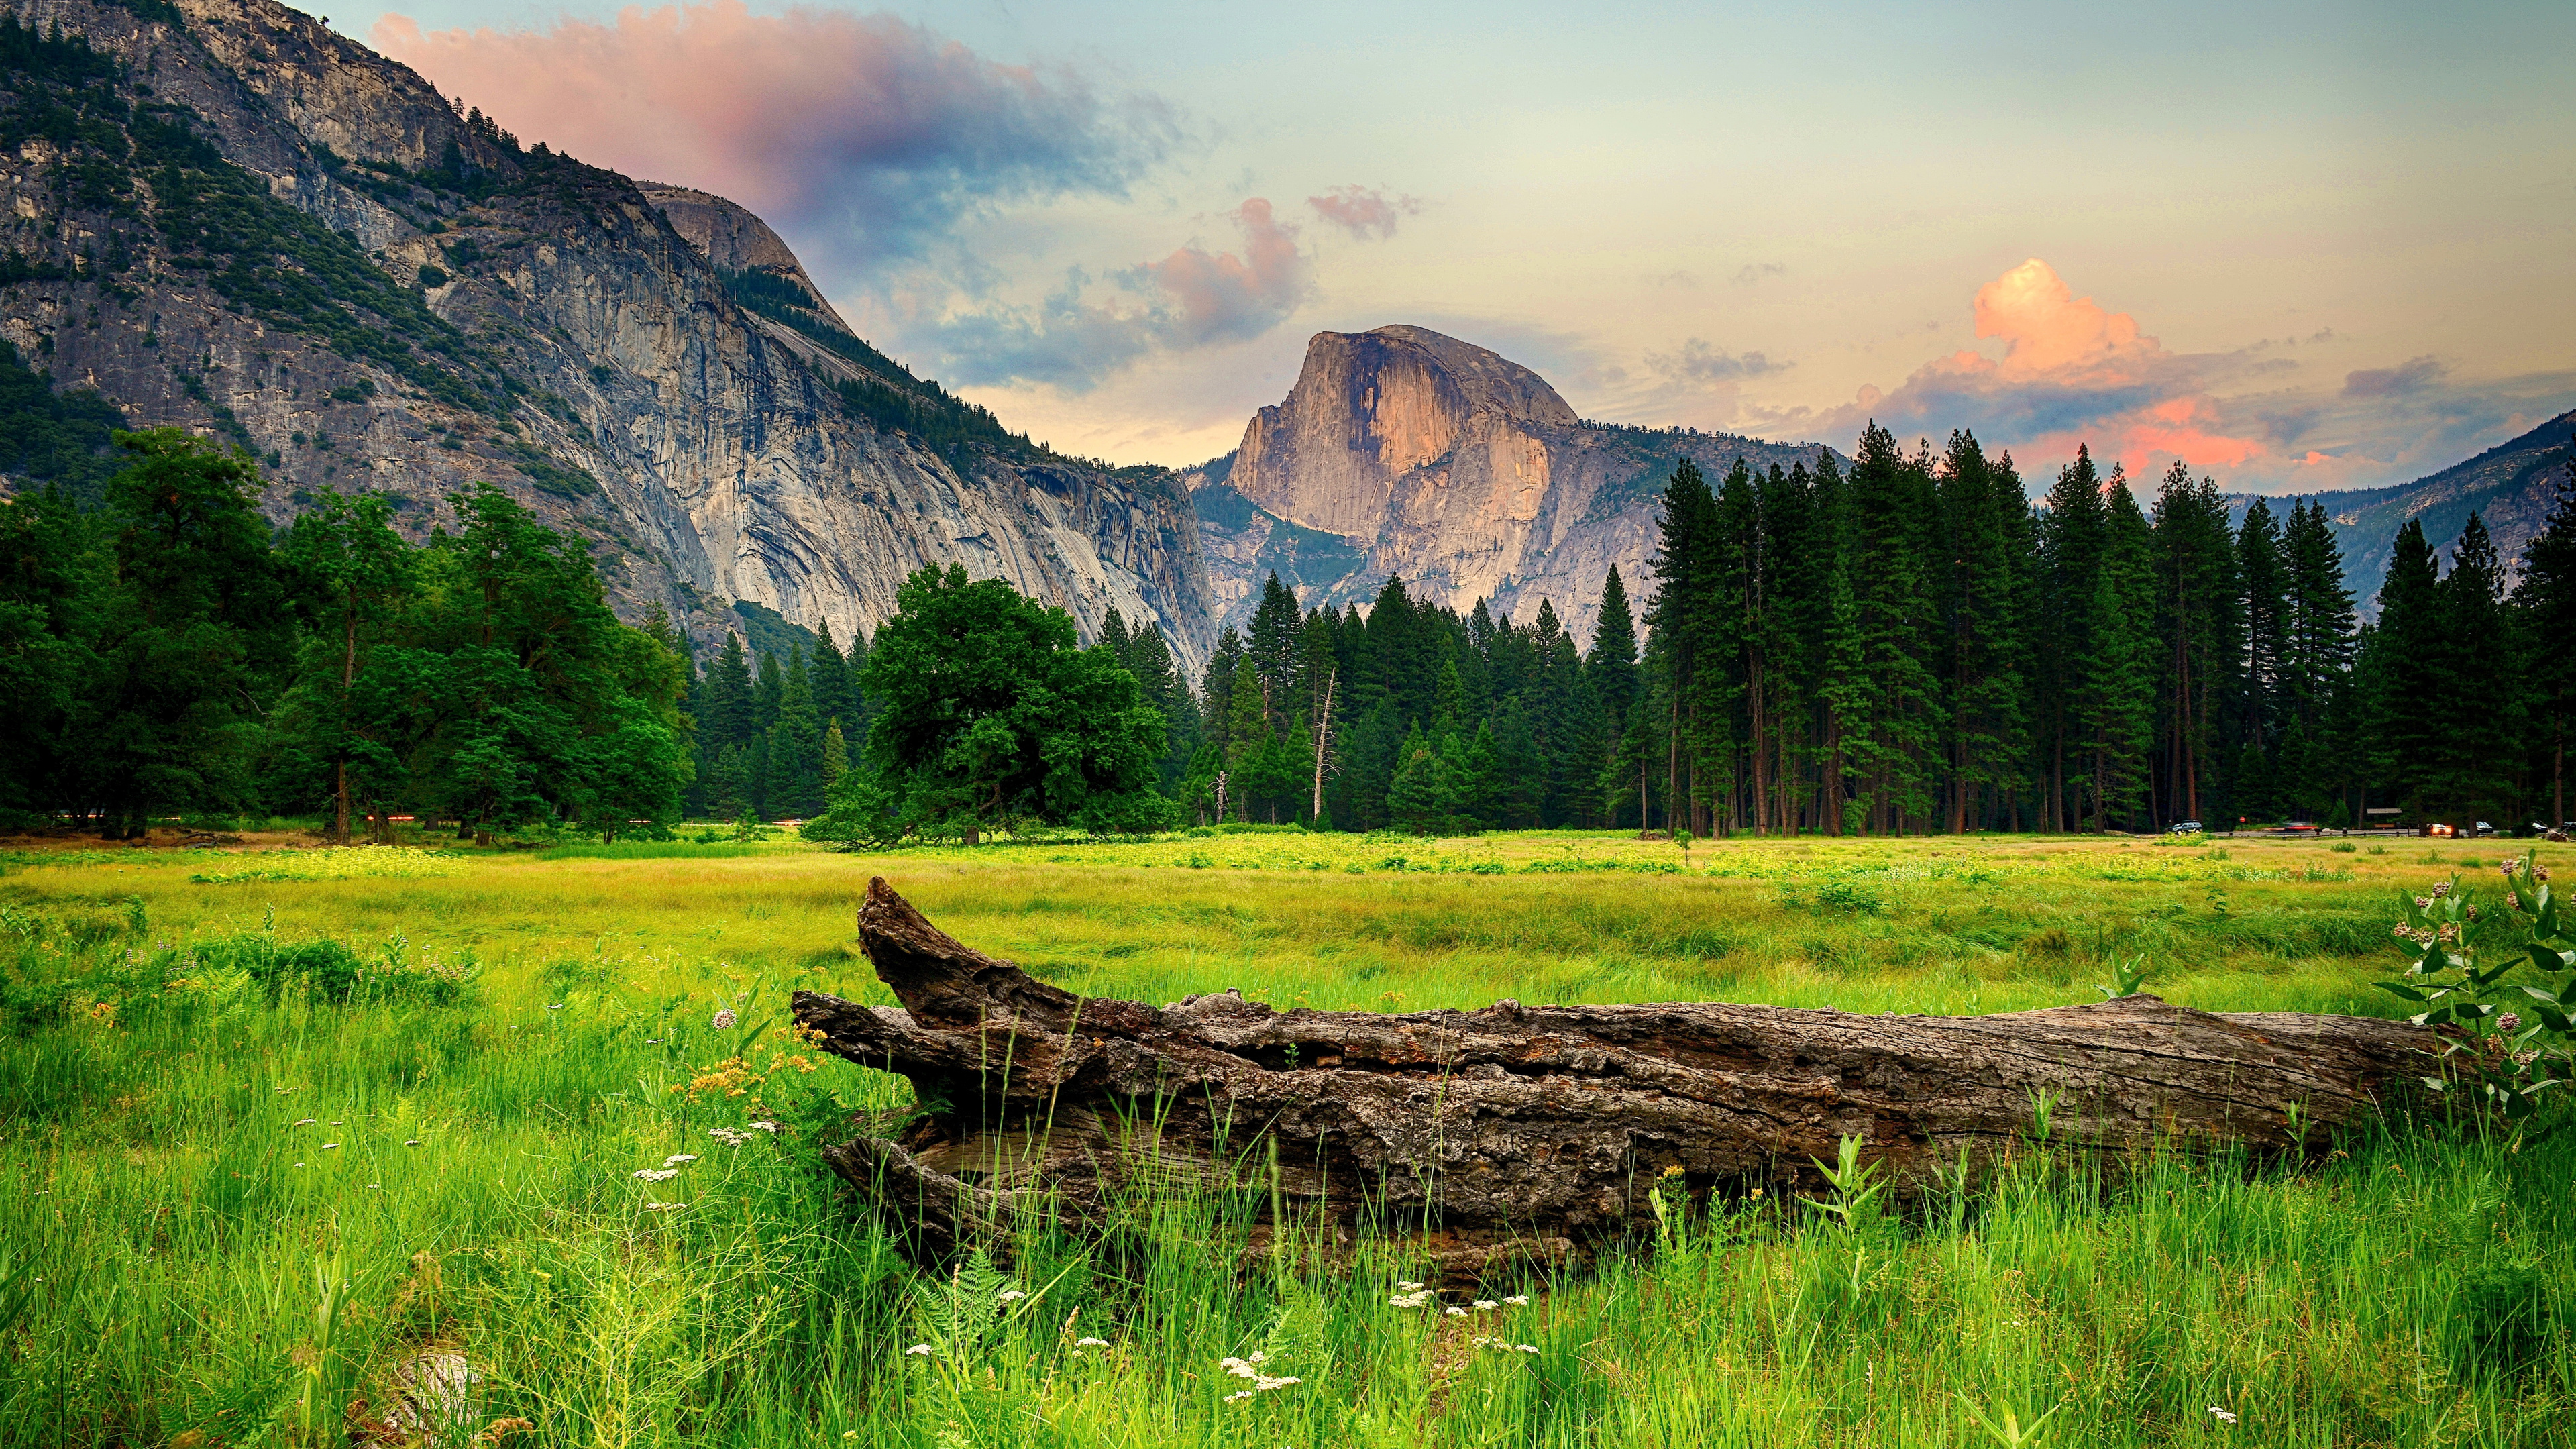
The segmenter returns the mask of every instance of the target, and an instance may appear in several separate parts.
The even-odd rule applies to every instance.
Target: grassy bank
[[[1659,843],[1560,834],[1433,842],[1263,832],[1116,845],[1035,844],[864,857],[780,847],[546,859],[410,852],[17,859],[0,885],[10,1020],[0,1062],[0,1443],[322,1443],[387,1413],[405,1365],[452,1352],[477,1375],[455,1416],[517,1444],[1979,1444],[2004,1406],[2053,1444],[2561,1444],[2576,1364],[2567,1347],[2571,1150],[2475,1140],[2435,1125],[2376,1135],[2303,1169],[2176,1164],[2110,1192],[2050,1152],[1917,1220],[1831,1227],[1802,1205],[1757,1201],[1678,1218],[1675,1240],[1550,1282],[1497,1283],[1462,1317],[1390,1303],[1413,1273],[1401,1243],[1377,1244],[1347,1277],[1239,1254],[1243,1203],[1141,1200],[1111,1243],[1026,1242],[1003,1277],[918,1277],[813,1167],[812,1137],[833,1111],[902,1101],[902,1082],[801,1053],[775,1023],[793,986],[886,1000],[850,944],[857,889],[881,872],[952,932],[1079,991],[1160,1000],[1235,984],[1281,1005],[1421,1008],[1521,1000],[1727,999],[1872,1011],[1988,1012],[2093,999],[2114,955],[2148,954],[2154,991],[2208,1009],[2391,1010],[2372,998],[2396,893],[2497,859],[2493,846],[1987,841]],[[1218,1360],[1259,1351],[1282,1387],[1254,1394]]]

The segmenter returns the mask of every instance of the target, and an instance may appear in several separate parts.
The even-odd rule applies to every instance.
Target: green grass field
[[[847,856],[790,845],[622,845],[512,854],[109,852],[11,857],[0,890],[0,1444],[210,1446],[474,1438],[526,1446],[795,1445],[1970,1445],[2005,1443],[2003,1412],[2043,1444],[2550,1445],[2576,1442],[2574,1149],[2419,1122],[2368,1135],[2320,1164],[2171,1166],[2106,1189],[2074,1158],[2034,1148],[2003,1179],[1909,1217],[1842,1227],[1803,1205],[1757,1200],[1675,1215],[1671,1236],[1553,1281],[1499,1282],[1461,1316],[1389,1302],[1416,1273],[1400,1239],[1370,1243],[1348,1271],[1310,1272],[1294,1251],[1247,1257],[1243,1202],[1139,1200],[1104,1243],[1038,1238],[947,1275],[917,1275],[817,1168],[812,1136],[839,1111],[901,1102],[902,1082],[803,1052],[777,1024],[795,987],[886,1001],[851,939],[860,888],[883,873],[943,928],[1073,990],[1157,1001],[1233,985],[1276,1004],[1411,1010],[1491,1001],[1717,999],[1875,1011],[1986,1012],[2095,1000],[2115,958],[2144,953],[2155,992],[2200,1008],[2387,1012],[2399,894],[2495,866],[2497,844],[2024,840],[1654,842],[1562,833],[1428,841],[1277,832]],[[471,1365],[459,1392],[412,1391],[437,1422],[383,1424],[423,1362]],[[1261,1351],[1267,1392],[1220,1365]]]

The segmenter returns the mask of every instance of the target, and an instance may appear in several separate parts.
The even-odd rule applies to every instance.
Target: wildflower
[[[1494,1310],[1500,1306],[1496,1300],[1480,1299],[1471,1304],[1473,1309],[1480,1312]]]
[[[1399,1294],[1388,1299],[1390,1306],[1408,1309],[1422,1308],[1429,1305],[1430,1295],[1427,1290],[1416,1290],[1409,1293]]]
[[[696,1155],[690,1154],[674,1154],[665,1158],[664,1167],[674,1167],[687,1164],[698,1160]]]
[[[845,1440],[856,1440],[859,1436],[857,1430],[853,1429],[843,1431],[842,1438]]]
[[[410,1139],[401,1144],[407,1147],[417,1147],[421,1145],[419,1139]]]
[[[1520,1344],[1514,1346],[1515,1351],[1526,1354],[1537,1355],[1540,1351],[1537,1346],[1529,1344]]]
[[[1257,1391],[1253,1389],[1247,1389],[1236,1393],[1228,1395],[1223,1398],[1222,1402],[1233,1403],[1250,1399],[1254,1397]]]
[[[308,1118],[301,1119],[290,1125],[299,1127],[306,1125],[314,1125],[318,1119]]]
[[[709,1129],[709,1135],[724,1145],[731,1147],[738,1147],[750,1140],[752,1134],[742,1130],[720,1126]]]
[[[1248,1379],[1256,1379],[1261,1376],[1252,1362],[1239,1358],[1230,1356],[1220,1360],[1219,1367],[1227,1374]]]
[[[2418,896],[2414,898],[2414,905],[2419,909],[2429,909],[2433,903],[2433,896]]]
[[[657,1201],[644,1203],[646,1210],[659,1211],[673,1211],[681,1208],[685,1205],[677,1202]]]
[[[2531,874],[2537,881],[2546,882],[2550,877],[2548,868],[2543,865],[2534,865]]]
[[[2521,909],[2518,892],[2508,890],[2506,898],[2509,908],[2517,910]]]
[[[1268,1392],[1276,1389],[1301,1383],[1302,1379],[1295,1376],[1272,1377],[1264,1376],[1255,1380],[1255,1392]]]
[[[647,1039],[644,1044],[649,1045],[656,1045],[663,1044],[663,1039],[657,1038],[652,1039]],[[849,1431],[853,1433],[856,1431]]]
[[[2499,1033],[2509,1037],[2519,1031],[2522,1021],[2517,1012],[2506,1011],[2496,1018],[2496,1026]]]
[[[1076,1340],[1075,1348],[1098,1347],[1105,1348],[1109,1346],[1107,1340],[1094,1336],[1087,1336]]]
[[[2500,872],[2509,879],[2516,874],[2516,862],[2509,859],[2500,864]]]
[[[2211,1405],[2208,1412],[2222,1423],[2231,1424],[2238,1422],[2238,1415],[2219,1406]]]
[[[1507,1296],[1502,1303],[1513,1306],[1527,1306],[1530,1302],[1529,1296],[1525,1294]]]
[[[677,1169],[664,1168],[666,1169],[640,1169],[631,1175],[637,1179],[648,1182],[659,1182],[666,1181],[677,1176]]]
[[[723,1007],[718,1010],[711,1019],[711,1028],[718,1031],[732,1030],[737,1024],[739,1020],[731,1007]]]
[[[1468,1310],[1461,1307],[1451,1306],[1444,1309],[1444,1315],[1448,1317],[1464,1317],[1468,1315]]]
[[[327,1143],[321,1145],[320,1150],[325,1151],[336,1150],[341,1145],[337,1143]]]
[[[2473,922],[2477,920],[2479,915],[2478,907],[2474,904],[2466,906],[2465,914],[2467,919]]]
[[[1023,1290],[1009,1289],[1003,1291],[997,1295],[997,1303],[1006,1304],[1023,1299],[1028,1296]]]
[[[1414,1292],[1422,1290],[1425,1285],[1418,1281],[1401,1281],[1396,1285],[1399,1291],[1406,1292]]]
[[[911,1345],[905,1351],[906,1356],[923,1357],[931,1356],[933,1352],[932,1345],[925,1343]]]
[[[564,1009],[564,1003],[548,1004],[545,1009],[551,1011],[558,1011]]]
[[[2447,896],[2452,888],[2452,882],[2445,881],[2436,884],[2433,888],[2433,895],[2437,898]]]
[[[774,1121],[754,1121],[747,1124],[749,1129],[775,1134],[779,1129],[778,1123]]]

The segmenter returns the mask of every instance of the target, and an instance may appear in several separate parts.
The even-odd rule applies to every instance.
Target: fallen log
[[[862,947],[901,1009],[799,991],[792,1012],[834,1055],[909,1078],[921,1108],[899,1132],[825,1147],[826,1160],[866,1200],[902,1219],[926,1254],[940,1257],[1035,1210],[1095,1223],[1120,1189],[1146,1180],[1258,1186],[1269,1199],[1346,1228],[1373,1221],[1416,1231],[1445,1273],[1468,1277],[1506,1256],[1576,1257],[1597,1240],[1653,1226],[1647,1187],[1676,1173],[1691,1194],[1821,1190],[1815,1165],[1855,1135],[1901,1200],[1963,1163],[1974,1174],[2032,1134],[2047,1102],[2051,1138],[2116,1160],[2241,1146],[2258,1155],[2316,1151],[2424,1072],[2438,1036],[2408,1023],[2331,1015],[2195,1012],[2143,994],[2097,1004],[1975,1017],[1883,1016],[1713,1003],[1492,1007],[1397,1014],[1275,1009],[1228,991],[1163,1006],[1073,995],[949,938],[878,877],[858,914]]]

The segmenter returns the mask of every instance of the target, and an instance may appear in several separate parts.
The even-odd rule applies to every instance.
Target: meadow
[[[837,855],[790,843],[572,845],[544,851],[95,851],[7,856],[0,909],[0,1444],[212,1447],[424,1440],[530,1445],[1317,1445],[2538,1445],[2572,1443],[2576,1148],[2445,1120],[2390,1123],[2309,1164],[2173,1163],[2114,1185],[2038,1141],[2001,1177],[1902,1217],[1763,1200],[1674,1208],[1665,1235],[1576,1270],[1422,1302],[1403,1240],[1377,1240],[1329,1272],[1292,1249],[1247,1255],[1249,1203],[1222,1198],[1137,1200],[1104,1241],[1041,1234],[935,1274],[917,1271],[818,1165],[813,1145],[855,1109],[901,1106],[905,1084],[807,1051],[780,1024],[792,988],[888,1002],[854,946],[853,912],[868,875],[885,874],[944,929],[1075,991],[1159,1001],[1233,985],[1276,1004],[1408,1010],[1522,1001],[1731,1000],[1858,1011],[1991,1012],[2095,1000],[2118,960],[2144,956],[2152,992],[2208,1010],[2398,1011],[2382,992],[2399,898],[2456,874],[2485,890],[2502,844],[2030,838],[1656,842],[1553,832],[1438,841],[1279,830]]]

